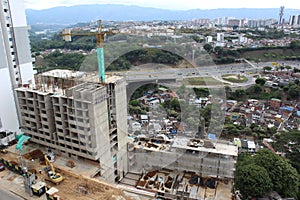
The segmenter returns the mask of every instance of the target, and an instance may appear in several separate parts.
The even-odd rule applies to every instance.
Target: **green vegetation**
[[[299,81],[291,82],[290,82],[288,86],[272,88],[261,86],[265,83],[263,79],[258,79],[257,83],[259,83],[252,86],[245,90],[243,89],[237,89],[233,91],[228,87],[225,88],[226,92],[226,95],[228,99],[239,100],[239,101],[248,99],[269,100],[272,98],[293,100],[297,100],[300,96],[300,85]]]
[[[148,111],[149,113],[149,107],[144,105],[140,104],[138,100],[131,100],[129,103],[128,107],[130,115],[137,114],[137,115],[142,114],[147,114]]]
[[[65,54],[60,52],[60,51],[57,50],[44,57],[43,64],[36,64],[36,69],[39,71],[37,72],[42,71],[54,69],[62,69],[79,70],[80,67],[84,59],[84,57],[82,54],[78,53],[71,53]]]
[[[233,74],[226,74],[228,75],[223,75],[222,78],[227,81],[234,83],[243,83],[248,81],[248,78],[246,76],[242,76]]]
[[[271,191],[272,185],[272,183],[268,173],[266,169],[260,166],[254,164],[250,164],[243,167],[241,167],[237,173],[238,174],[235,179],[235,183],[237,188],[239,189],[241,193],[244,198],[242,199],[249,199],[246,197],[261,197],[267,192]]]
[[[300,58],[298,55],[299,55],[300,51],[299,49],[292,49],[287,47],[283,48],[279,47],[272,47],[274,48],[264,49],[256,49],[251,50],[247,48],[245,51],[244,49],[242,54],[241,52],[242,57],[252,60],[256,62],[274,61],[283,60],[299,60]],[[241,51],[241,50],[242,49],[238,50]]]
[[[193,90],[195,93],[197,97],[197,98],[204,97],[208,97],[210,93],[209,92],[208,88],[194,88]]]
[[[132,95],[130,99],[131,100],[135,100],[145,95],[146,92],[151,91],[154,93],[157,93],[158,85],[155,83],[149,83],[151,84],[146,84],[136,89]]]
[[[256,155],[252,156],[245,154],[239,155],[237,166],[237,169],[235,177],[235,189],[239,189],[244,199],[249,199],[253,198],[262,197],[266,193],[270,191],[275,191],[285,198],[290,197],[299,197],[299,188],[300,178],[295,168],[293,168],[289,162],[283,158],[267,150],[260,150]]]
[[[173,117],[177,118],[179,117],[180,119],[181,108],[180,103],[178,99],[168,99],[166,100],[165,101],[165,102],[161,104],[163,108],[164,108],[166,112],[168,117]]]
[[[300,49],[300,40],[295,40],[290,43],[290,48],[295,49]]]
[[[263,72],[266,73],[266,71],[271,71],[272,69],[272,67],[270,66],[266,66],[264,67],[263,68]]]
[[[262,78],[257,78],[255,82],[255,83],[259,85],[264,86],[265,82],[266,84],[266,79]]]
[[[198,77],[194,78],[188,78],[188,83],[191,85],[219,85],[223,84],[223,83],[211,77]]]
[[[243,121],[241,125],[234,125],[228,117],[225,119],[225,123],[223,128],[221,137],[223,138],[232,140],[235,137],[242,137],[251,136],[256,140],[261,140],[266,137],[270,137],[274,135],[276,133],[277,129],[276,127],[270,128],[258,126],[257,124],[251,124],[250,128],[246,126],[246,120],[247,119],[243,118],[240,120]]]
[[[300,145],[300,132],[298,131],[292,131],[288,132],[283,132],[275,135],[276,141],[274,145],[275,150],[286,153],[286,159],[287,157],[290,161],[293,167],[295,167],[297,170],[299,174],[300,172],[300,151],[299,153]]]
[[[63,41],[62,36],[59,34],[55,34],[49,39],[43,39],[42,40],[41,35],[37,35],[31,34],[30,36],[30,40],[31,48],[33,52],[38,52],[43,51],[49,49],[63,49],[78,50],[80,49],[88,51],[96,47],[96,41],[95,37],[85,36],[84,37],[78,36],[72,37],[72,42],[69,42]]]

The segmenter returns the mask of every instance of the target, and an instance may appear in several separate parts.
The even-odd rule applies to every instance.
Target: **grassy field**
[[[287,49],[271,49],[267,50],[264,50],[248,51],[241,54],[241,57],[252,60],[257,61],[262,61],[260,62],[267,61],[272,61],[285,60],[285,57],[288,56],[299,56],[300,54],[300,50],[296,49],[297,50]]]
[[[237,75],[233,74],[226,74],[228,75],[223,75],[222,78],[227,81],[234,83],[243,83],[248,81],[248,78],[244,76],[242,76],[238,77]]]
[[[187,81],[190,85],[222,85],[223,83],[211,77],[197,77],[195,78],[188,78]]]

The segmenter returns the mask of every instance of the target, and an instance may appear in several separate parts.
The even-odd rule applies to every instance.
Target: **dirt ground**
[[[61,174],[62,174],[64,178],[63,182],[58,185],[55,185],[51,183],[46,183],[55,187],[59,190],[58,195],[64,200],[77,200],[75,199],[86,200],[96,199],[103,200],[105,199],[110,200],[116,200],[118,199],[131,200],[132,198],[125,196],[125,195],[122,191],[112,187],[107,184],[101,183],[99,181],[85,178],[80,176],[77,176],[68,172],[62,171]]]
[[[68,171],[57,168],[55,169],[65,178],[60,184],[56,185],[49,181],[45,181],[45,178],[47,178],[47,172],[42,171],[42,174],[39,173],[39,169],[43,169],[46,165],[40,165],[39,156],[41,156],[41,152],[36,151],[26,154],[23,158],[23,162],[27,165],[29,169],[36,170],[37,180],[46,182],[48,188],[55,187],[60,191],[56,194],[60,196],[61,200],[92,200],[90,199],[99,200],[134,200],[134,198],[126,196],[121,190],[114,187],[108,184],[95,179],[86,178]],[[19,156],[11,152],[7,152],[6,154],[1,153],[0,157],[8,161],[12,161],[20,163]],[[17,176],[12,178],[12,179],[17,177],[19,175],[15,175]],[[28,158],[29,160],[25,159]],[[35,159],[36,160],[30,160]],[[14,181],[10,180],[8,181]]]
[[[236,75],[230,75],[223,78],[229,78],[230,80],[230,78],[234,79],[238,79],[240,78]]]

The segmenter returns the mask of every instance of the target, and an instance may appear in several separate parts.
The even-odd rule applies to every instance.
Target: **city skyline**
[[[105,0],[89,0],[85,1],[75,0],[70,1],[62,0],[51,1],[49,0],[42,1],[34,0],[25,0],[25,9],[36,9],[38,10],[51,8],[59,6],[69,6],[91,4],[113,4],[132,5],[144,7],[149,7],[165,9],[174,10],[204,9],[230,8],[276,8],[281,6],[285,6],[287,8],[296,9],[300,9],[300,1],[298,0],[282,1],[284,0],[275,0],[271,3],[257,0],[248,1],[228,0],[230,1],[213,0],[208,3],[204,3],[200,1],[192,0],[182,1],[178,0],[168,1],[170,0],[165,1],[155,0],[151,1],[141,0],[115,0],[111,1]]]

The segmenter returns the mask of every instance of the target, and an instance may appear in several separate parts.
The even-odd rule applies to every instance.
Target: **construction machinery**
[[[48,172],[48,177],[51,182],[55,184],[58,184],[63,181],[63,176],[60,174],[55,172],[55,170],[52,164],[49,160],[47,156],[48,155],[44,155],[45,160],[46,164],[46,169],[47,169],[51,168],[50,169]]]
[[[25,165],[25,163],[22,158],[23,148],[23,143],[24,143],[30,139],[30,137],[23,134],[21,134],[16,136],[16,140],[18,141],[16,146],[16,150],[19,150],[20,155],[20,159],[21,169],[19,169],[19,167],[16,168],[16,164],[14,168],[19,170],[17,171],[21,171],[24,172],[24,176],[23,174],[24,180],[24,184],[25,192],[27,192],[31,196],[33,195],[32,186],[33,185],[36,183],[36,178],[35,173],[30,173],[29,174],[28,169]]]
[[[71,41],[71,36],[96,36],[97,46],[97,51],[98,69],[98,74],[99,80],[103,83],[105,83],[106,79],[105,75],[104,56],[104,51],[103,46],[104,36],[107,34],[117,34],[110,30],[106,31],[103,31],[102,28],[102,21],[100,20],[98,20],[98,28],[96,32],[77,33],[71,33],[71,30],[69,29],[64,29],[62,32],[63,40],[67,41]]]

